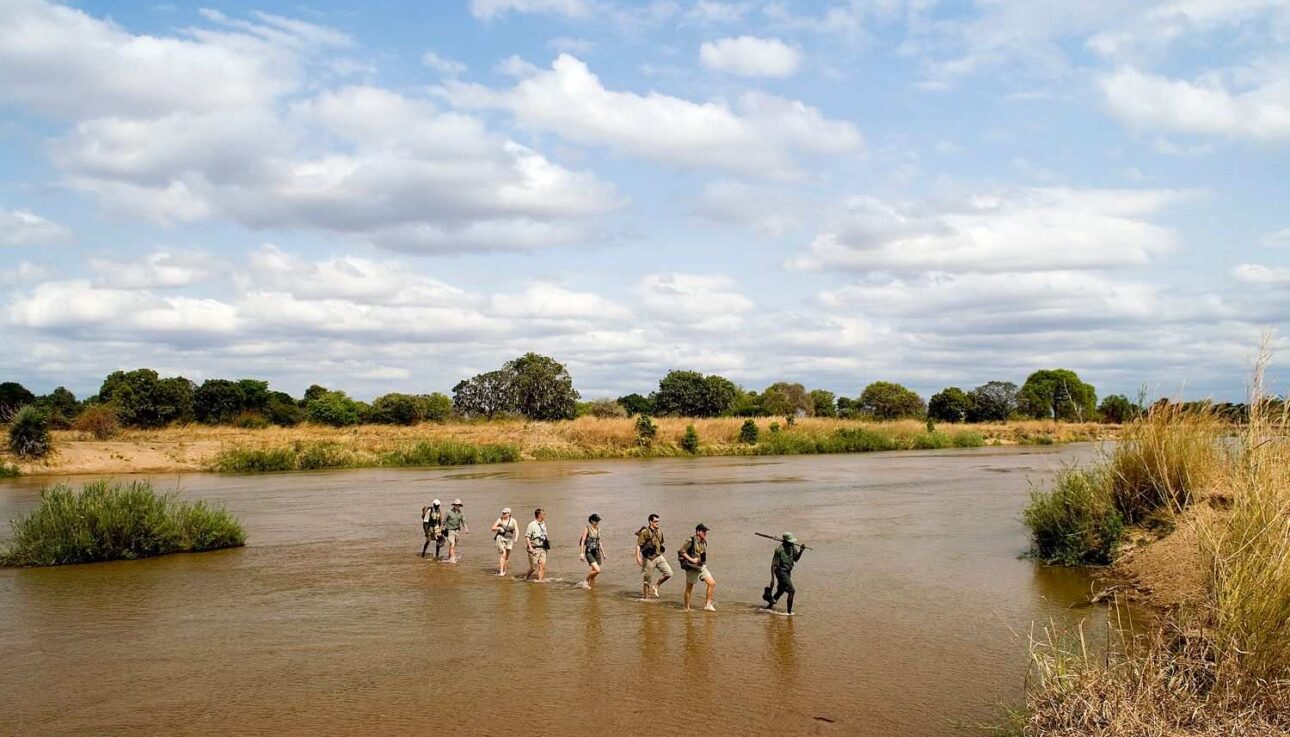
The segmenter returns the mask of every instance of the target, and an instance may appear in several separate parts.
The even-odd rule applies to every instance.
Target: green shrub
[[[4,463],[0,463],[0,478],[15,478],[21,475],[20,470],[15,466],[11,466]]]
[[[641,414],[638,418],[636,424],[636,444],[641,447],[651,446],[657,435],[657,426],[653,422],[648,415]]]
[[[13,538],[0,558],[4,565],[43,566],[123,559],[133,559],[178,552],[194,551],[241,546],[245,541],[245,534],[239,522],[223,509],[209,507],[204,502],[190,503],[180,501],[174,493],[157,493],[148,482],[114,483],[100,481],[84,485],[78,492],[66,484],[42,490],[39,506],[29,514],[17,518],[11,523]]]
[[[372,404],[369,419],[373,423],[412,426],[420,423],[422,419],[422,410],[421,403],[418,398],[411,395],[399,393],[390,393],[376,398]]]
[[[214,469],[221,472],[234,473],[247,473],[274,472],[296,470],[296,452],[291,447],[266,449],[262,448],[247,448],[238,446],[221,450],[214,462]]]
[[[520,459],[519,447],[502,444],[477,444],[455,441],[433,442],[423,441],[414,445],[385,454],[381,460],[381,465],[402,467],[411,466],[438,466],[469,465],[514,462]]]
[[[72,424],[72,429],[84,433],[88,434],[98,440],[105,440],[114,437],[120,433],[122,428],[113,405],[97,404],[87,406]]]
[[[322,442],[298,442],[293,445],[295,460],[295,468],[301,470],[314,470],[353,467],[357,465],[354,453],[338,443]]]
[[[288,399],[274,397],[269,400],[265,410],[268,421],[277,426],[284,427],[294,427],[305,420],[305,412],[301,407]]]
[[[913,448],[921,450],[950,448],[953,444],[952,438],[947,434],[942,432],[932,430],[915,435],[913,439]]]
[[[244,411],[235,416],[232,421],[232,425],[239,428],[248,429],[262,429],[267,428],[270,424],[269,420],[263,415],[257,412]]]
[[[698,453],[700,441],[696,430],[693,425],[687,425],[686,430],[680,442],[680,447],[687,452],[693,454]]]
[[[985,444],[984,436],[979,433],[971,431],[960,431],[952,434],[952,443],[954,447],[964,448],[975,447],[983,447]]]
[[[360,405],[343,392],[339,391],[329,391],[316,398],[308,401],[305,407],[306,415],[311,422],[337,427],[342,427],[358,424],[361,418],[360,411]]]
[[[28,405],[18,410],[11,419],[9,430],[9,449],[16,456],[23,458],[41,458],[48,454],[52,446],[49,425],[50,419],[47,412],[34,406]]]
[[[1068,468],[1058,474],[1051,492],[1034,491],[1024,514],[1024,521],[1031,530],[1034,554],[1044,562],[1068,565],[1102,565],[1112,563],[1124,526],[1124,520],[1114,503],[1109,473],[1102,468],[1088,470]]]
[[[599,399],[586,403],[585,413],[594,417],[601,418],[624,418],[628,416],[628,412],[623,405],[612,399]]]
[[[749,418],[744,421],[740,429],[739,436],[739,441],[744,444],[752,445],[758,443],[759,433],[759,427],[753,419]]]
[[[418,397],[421,412],[424,420],[434,422],[442,422],[450,418],[453,413],[453,403],[451,398],[441,393],[436,392],[428,395],[422,395]]]

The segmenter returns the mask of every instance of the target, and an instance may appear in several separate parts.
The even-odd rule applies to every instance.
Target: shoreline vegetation
[[[881,422],[815,417],[787,421],[783,418],[649,418],[654,437],[642,440],[640,418],[601,418],[586,416],[571,420],[548,422],[507,419],[467,422],[423,423],[415,426],[361,425],[339,428],[305,423],[291,428],[244,428],[195,424],[150,430],[123,430],[108,440],[99,440],[86,431],[53,431],[53,451],[41,459],[0,458],[24,475],[63,475],[195,472],[260,472],[344,468],[458,465],[527,461],[706,456],[785,455],[995,446],[1060,444],[1114,438],[1118,425],[1027,420],[992,423],[940,425],[930,431],[924,421],[900,420]],[[684,448],[687,428],[694,427],[699,443],[694,453]]]
[[[11,521],[12,537],[0,551],[0,566],[53,566],[114,560],[130,560],[182,552],[199,552],[245,545],[245,533],[240,523],[223,508],[209,506],[204,501],[187,502],[178,498],[177,492],[158,493],[148,482],[113,483],[95,480],[77,489],[61,483],[41,491],[39,507]]]
[[[1290,735],[1290,415],[1284,402],[1265,397],[1261,388],[1268,359],[1266,348],[1255,372],[1247,423],[1235,429],[1213,410],[1160,406],[1122,428],[1120,441],[1091,467],[1065,469],[1048,490],[1034,493],[1024,518],[1032,530],[1035,556],[1057,564],[1102,564],[1117,603],[1105,636],[1047,630],[1032,640],[1032,664],[1024,708],[1012,716],[1012,732],[1028,737],[1150,735],[1165,737]],[[1125,628],[1120,595],[1146,605],[1151,620]]]

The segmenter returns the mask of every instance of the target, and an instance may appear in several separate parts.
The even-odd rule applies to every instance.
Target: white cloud
[[[1290,139],[1290,65],[1281,65],[1242,90],[1236,91],[1223,79],[1213,75],[1196,81],[1179,80],[1130,68],[1122,69],[1102,79],[1101,84],[1110,112],[1130,124],[1149,131],[1164,129],[1199,135],[1215,135],[1271,141]]]
[[[122,289],[148,289],[185,287],[209,279],[217,273],[221,266],[216,259],[207,254],[199,252],[181,252],[157,251],[147,256],[141,261],[135,262],[96,258],[90,259],[90,267],[99,275],[94,285]]]
[[[695,204],[694,213],[702,219],[713,224],[745,227],[763,236],[780,237],[792,232],[813,217],[815,208],[790,190],[761,188],[734,181],[718,181],[705,184]]]
[[[27,210],[0,208],[0,246],[23,246],[56,243],[68,240],[72,237],[70,229]]]
[[[488,20],[513,13],[526,14],[549,14],[573,18],[585,18],[593,13],[593,4],[587,0],[471,0],[470,9],[474,17],[484,20]]]
[[[806,254],[790,262],[795,268],[838,268],[847,270],[1020,272],[1066,269],[1090,269],[1143,264],[1175,246],[1176,234],[1170,229],[1150,222],[1147,218],[1189,194],[1165,190],[1083,190],[1056,188],[1026,190],[977,197],[952,208],[930,209],[888,203],[868,197],[851,198],[826,230],[815,236]]]
[[[1267,286],[1285,286],[1290,287],[1290,268],[1270,266],[1255,264],[1241,264],[1233,268],[1232,275],[1237,281],[1247,284]]]
[[[631,315],[630,311],[594,293],[572,291],[548,282],[535,282],[520,294],[494,296],[491,301],[491,310],[500,317],[515,317],[545,319],[576,319],[594,321],[627,320]]]
[[[1267,233],[1261,238],[1261,242],[1265,247],[1278,248],[1290,248],[1290,226],[1279,230]]]
[[[700,49],[700,58],[705,67],[716,70],[747,77],[789,77],[797,72],[801,63],[801,52],[778,39],[741,36],[736,38],[726,38],[703,43]]]
[[[754,303],[736,290],[734,281],[727,276],[672,273],[646,275],[640,279],[635,290],[644,308],[658,318],[696,331],[715,332],[736,329],[743,323],[743,315],[753,310]]]
[[[7,310],[9,323],[57,334],[72,334],[99,340],[109,340],[130,335],[144,335],[183,343],[207,340],[214,336],[231,337],[242,327],[233,306],[217,300],[177,296],[162,297],[145,291],[97,287],[85,280],[44,282],[12,301]]]
[[[685,20],[703,24],[727,24],[741,22],[752,8],[752,4],[745,2],[717,2],[713,0],[699,0],[684,14]]]
[[[467,66],[461,62],[443,57],[432,51],[426,51],[422,57],[422,63],[427,67],[443,75],[453,77],[457,76],[463,73],[467,70]]]
[[[733,107],[719,100],[699,103],[655,92],[644,95],[608,90],[581,60],[563,53],[554,62],[551,69],[527,77],[508,90],[494,90],[480,86],[449,83],[440,92],[459,107],[498,108],[510,110],[522,124],[556,132],[571,143],[605,145],[617,151],[678,166],[712,168],[767,175],[794,174],[797,155],[843,154],[860,148],[861,135],[851,123],[826,119],[819,111],[800,102],[753,92],[744,93]]]

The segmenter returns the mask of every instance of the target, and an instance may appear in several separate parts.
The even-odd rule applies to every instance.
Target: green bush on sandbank
[[[220,452],[212,464],[213,470],[231,473],[253,473],[371,467],[454,466],[512,462],[520,460],[520,452],[517,446],[502,444],[479,444],[457,441],[421,442],[379,454],[361,454],[335,442],[296,442],[288,446],[269,448],[228,447]]]
[[[96,481],[77,490],[64,483],[41,491],[40,504],[34,511],[11,521],[13,537],[0,556],[0,564],[12,566],[46,566],[149,557],[180,552],[194,552],[241,546],[245,543],[245,533],[240,523],[224,509],[209,506],[203,501],[191,503],[180,500],[175,492],[157,493],[148,482],[115,483]]]

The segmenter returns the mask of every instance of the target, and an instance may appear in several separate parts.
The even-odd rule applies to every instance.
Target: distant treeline
[[[15,382],[0,383],[0,418],[9,419],[23,409],[43,416],[52,428],[76,428],[106,438],[121,427],[154,428],[193,422],[244,427],[293,426],[306,421],[335,427],[369,423],[412,425],[428,421],[513,417],[551,421],[581,416],[622,417],[637,415],[700,417],[736,416],[833,417],[882,420],[914,418],[945,422],[999,422],[1014,418],[1122,422],[1143,413],[1142,405],[1121,395],[1108,396],[1098,403],[1095,389],[1068,369],[1034,371],[1021,386],[1007,381],[990,381],[970,390],[950,386],[926,400],[901,384],[875,380],[852,399],[823,389],[809,390],[799,383],[777,382],[759,392],[747,390],[725,377],[684,370],[670,371],[647,396],[635,392],[618,398],[583,402],[565,366],[549,357],[528,353],[494,370],[462,380],[453,388],[451,397],[441,393],[420,394],[388,393],[368,403],[353,399],[344,392],[313,384],[298,398],[270,388],[268,381],[211,379],[198,384],[183,377],[162,377],[153,369],[111,372],[96,394],[82,401],[62,386],[40,397]],[[1220,414],[1238,422],[1248,413],[1244,404],[1218,404]]]

